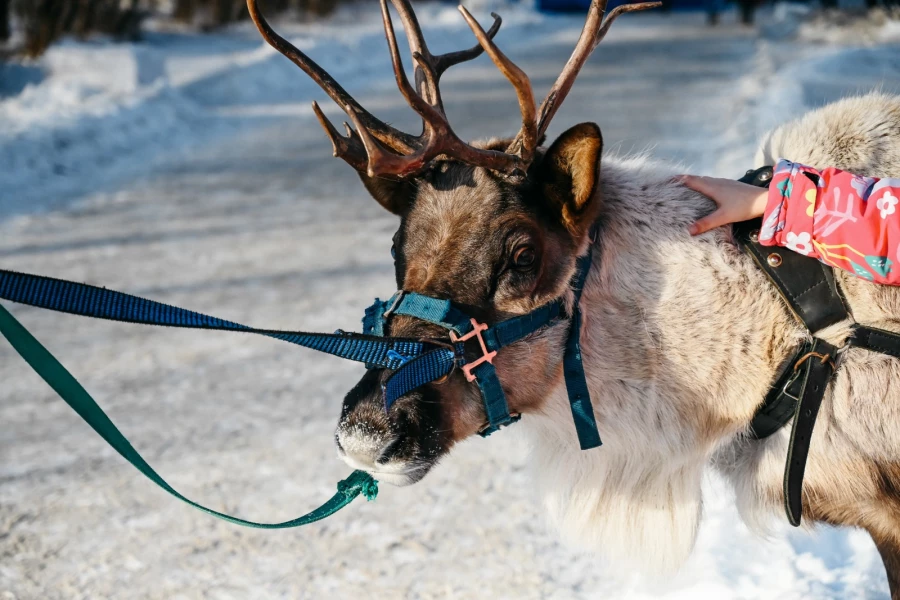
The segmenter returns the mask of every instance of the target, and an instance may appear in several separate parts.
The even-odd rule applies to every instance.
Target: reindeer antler
[[[350,112],[369,157],[367,173],[371,176],[382,175],[410,176],[417,173],[426,167],[429,162],[440,155],[445,155],[466,163],[510,174],[527,170],[527,165],[520,156],[497,151],[480,149],[463,142],[452,129],[443,111],[438,86],[439,75],[449,66],[476,57],[480,52],[466,51],[450,56],[433,57],[428,51],[407,0],[391,0],[400,13],[412,47],[419,47],[419,51],[413,49],[413,58],[420,73],[421,95],[411,86],[404,71],[386,0],[381,0],[384,26],[398,87],[411,108],[420,115],[423,121],[423,133],[415,139],[415,148],[411,153],[399,155],[384,148],[366,129],[356,114]],[[462,9],[481,44],[494,59],[493,51],[499,52],[490,38],[470,15]],[[524,78],[531,104],[532,120],[534,113],[534,102],[526,76],[500,53],[501,62],[495,61],[502,70],[511,66]],[[521,82],[507,74],[518,88]],[[495,16],[495,27],[499,28],[499,18]]]
[[[470,49],[434,56],[428,48],[418,22],[408,0],[391,0],[401,19],[415,63],[415,89],[409,82],[405,73],[386,0],[380,0],[385,31],[398,87],[411,108],[423,119],[423,132],[418,136],[409,135],[386,124],[369,113],[324,70],[296,47],[273,31],[258,9],[257,0],[246,0],[250,15],[266,41],[302,69],[347,113],[355,129],[345,122],[346,136],[341,135],[314,101],[313,110],[332,142],[335,155],[369,176],[408,177],[419,173],[435,158],[442,156],[507,174],[524,175],[533,158],[537,144],[587,58],[605,34],[613,20],[620,14],[657,6],[659,2],[620,6],[602,21],[607,0],[593,0],[584,30],[573,54],[540,110],[540,120],[536,119],[534,97],[528,76],[498,49],[493,40],[503,21],[493,13],[495,21],[487,33],[464,7],[458,7],[480,44]],[[440,77],[449,67],[475,58],[485,51],[516,90],[522,115],[522,128],[506,152],[477,148],[462,141],[451,128],[445,114],[439,87]]]
[[[452,66],[475,59],[485,51],[480,44],[469,49],[433,56],[429,50],[414,12],[408,2],[391,0],[393,5],[400,15],[407,37],[412,55],[421,54],[421,61],[427,65],[423,68],[417,63],[415,70],[416,87],[420,95],[433,106],[443,113],[444,111],[439,89],[439,79],[444,72]],[[486,36],[492,40],[499,30],[502,20],[498,15],[491,13],[495,20]],[[382,4],[383,13],[386,13],[386,7]]]
[[[410,106],[423,118],[423,133],[418,136],[412,136],[393,128],[371,115],[324,70],[296,47],[274,32],[260,12],[256,0],[246,0],[250,15],[266,41],[304,71],[347,113],[355,129],[345,122],[347,136],[341,135],[325,116],[317,104],[313,102],[313,110],[332,142],[335,156],[342,158],[357,170],[366,172],[371,176],[407,177],[422,171],[433,158],[445,155],[467,163],[506,173],[524,172],[527,166],[519,156],[497,151],[480,149],[465,143],[454,133],[445,116],[439,89],[439,77],[451,66],[473,59],[481,54],[486,41],[493,48],[491,39],[499,29],[501,21],[498,16],[487,34],[472,20],[469,25],[477,28],[481,45],[470,49],[435,56],[429,50],[408,0],[391,0],[403,22],[416,65],[416,91],[409,83],[403,68],[386,0],[381,0],[384,24],[398,86]]]
[[[620,5],[604,18],[608,0],[592,0],[581,35],[571,56],[540,107],[537,128],[537,138],[540,139],[545,134],[550,122],[570,90],[577,76],[591,54],[604,38],[615,19],[625,13],[641,11],[662,6],[662,2],[655,1]],[[525,143],[526,136],[520,132],[512,146]]]

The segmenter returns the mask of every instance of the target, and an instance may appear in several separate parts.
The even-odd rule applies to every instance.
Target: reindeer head
[[[472,49],[435,56],[428,49],[408,0],[391,0],[403,22],[416,67],[414,88],[404,72],[386,0],[380,2],[397,84],[408,103],[423,119],[423,132],[417,137],[398,131],[371,115],[319,66],[271,29],[252,0],[248,0],[249,12],[266,40],[301,68],[347,113],[353,125],[345,123],[347,136],[340,135],[314,102],[312,107],[333,144],[335,154],[357,170],[367,190],[385,208],[401,218],[393,246],[397,289],[451,301],[481,323],[492,323],[529,312],[567,294],[577,257],[586,251],[590,228],[600,215],[602,199],[597,194],[602,139],[598,125],[585,122],[566,131],[546,149],[538,147],[551,120],[584,63],[618,15],[659,5],[655,3],[620,6],[604,19],[606,0],[594,0],[575,50],[537,114],[529,78],[499,50],[492,40],[502,23],[498,16],[487,33],[463,6],[459,8],[480,44]],[[411,391],[385,410],[382,387],[391,372],[372,368],[346,396],[336,434],[339,455],[353,467],[367,470],[382,480],[401,485],[417,482],[455,443],[482,430],[486,420],[479,388],[457,372]],[[515,139],[469,144],[457,138],[446,119],[439,88],[440,75],[451,66],[478,57],[484,50],[516,89],[523,123]],[[565,326],[554,326],[500,351],[494,362],[512,413],[539,411],[546,396],[561,380]],[[386,335],[405,338],[447,339],[447,330],[417,318],[397,315],[388,320]]]

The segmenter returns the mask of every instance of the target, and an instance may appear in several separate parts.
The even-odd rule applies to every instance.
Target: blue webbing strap
[[[400,292],[403,294],[397,307],[393,309],[392,314],[412,316],[435,324],[462,335],[468,333],[471,329],[470,317],[466,315],[454,307],[450,300],[437,299],[411,292]]]
[[[384,337],[384,312],[390,304],[390,300],[386,302],[376,298],[373,305],[365,309],[365,314],[362,320],[363,330],[363,334],[379,337]]]
[[[476,381],[482,394],[485,411],[488,419],[488,426],[478,432],[482,437],[486,437],[503,427],[511,424],[519,420],[520,416],[512,416],[509,411],[508,404],[495,370],[492,364],[484,362],[472,371],[476,377]]]
[[[450,372],[456,364],[464,364],[461,347],[456,354],[448,349],[430,351],[402,366],[385,383],[385,405],[388,410],[396,399],[418,387]],[[482,333],[487,349],[493,351],[520,340],[550,324],[560,316],[562,305],[556,300],[527,314],[499,322]],[[519,417],[511,417],[506,398],[492,364],[486,362],[473,369],[481,393],[489,426],[480,432],[482,436],[486,436],[504,426],[517,421]],[[412,301],[408,303],[401,302],[392,313],[403,314],[428,321],[456,331],[465,330],[461,325],[463,318],[471,331],[471,323],[466,315],[454,308],[448,300],[439,300],[412,293],[405,293],[404,299],[412,296]],[[366,313],[377,314],[377,300],[376,307],[371,307]],[[451,321],[461,322],[458,327],[449,327]]]
[[[489,351],[497,350],[522,339],[551,323],[560,316],[562,309],[562,302],[555,301],[538,308],[529,313],[496,323],[482,334]]]
[[[581,450],[602,446],[595,418],[586,379],[581,351],[580,340],[582,317],[580,306],[580,298],[592,263],[592,252],[589,251],[585,256],[579,258],[577,264],[577,276],[573,288],[575,302],[571,319],[570,330],[565,349],[563,364],[565,381],[570,405]]]
[[[436,380],[451,372],[455,364],[455,353],[448,348],[439,348],[427,352],[411,360],[396,371],[391,376],[384,385],[384,394],[385,410],[389,409],[397,399],[426,383]]]
[[[432,346],[417,340],[409,340],[350,334],[328,334],[258,329],[139,297],[89,285],[46,277],[20,273],[0,269],[0,299],[71,314],[124,322],[174,327],[243,332],[263,335],[343,358],[394,370],[406,362],[401,357],[416,356]]]

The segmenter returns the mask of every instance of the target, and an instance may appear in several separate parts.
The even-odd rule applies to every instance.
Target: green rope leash
[[[261,529],[280,529],[301,526],[326,518],[350,503],[361,493],[370,501],[376,498],[378,491],[377,481],[364,471],[355,471],[346,479],[337,484],[337,493],[319,508],[301,517],[281,523],[271,524],[252,522],[221,513],[201,505],[183,496],[158,475],[129,442],[87,392],[59,361],[6,310],[0,305],[0,332],[29,365],[56,391],[58,395],[122,456],[153,482],[178,499],[204,512],[234,524]]]

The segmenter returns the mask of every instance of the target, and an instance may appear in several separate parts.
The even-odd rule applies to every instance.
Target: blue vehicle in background
[[[663,6],[661,10],[665,11],[678,10],[705,10],[708,14],[710,24],[717,24],[719,13],[724,10],[727,0],[663,0]],[[591,0],[538,0],[537,5],[539,10],[550,12],[584,12],[590,6]],[[737,0],[741,15],[742,22],[746,24],[752,24],[755,10],[760,0]],[[612,9],[619,5],[629,3],[628,0],[609,0],[608,9]]]

